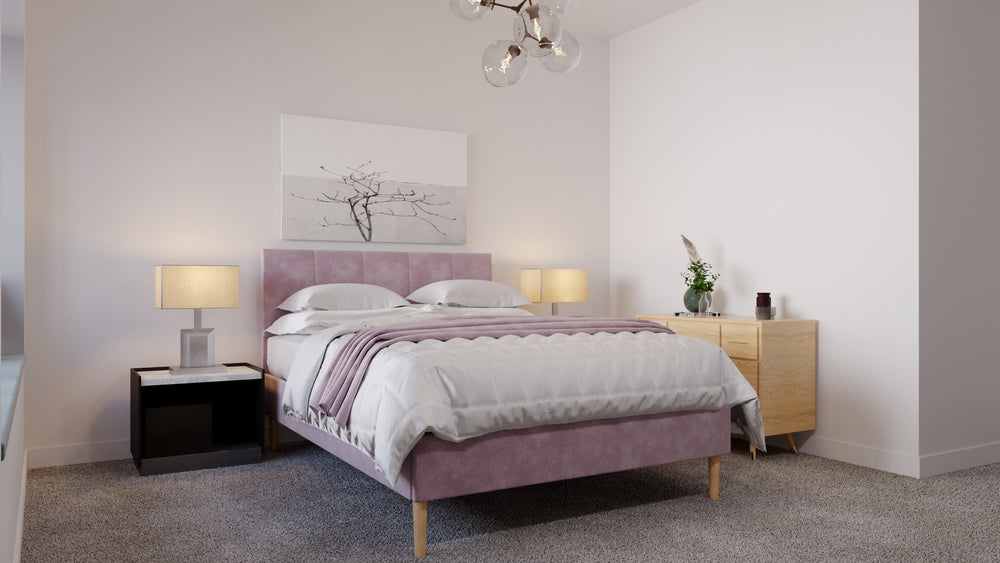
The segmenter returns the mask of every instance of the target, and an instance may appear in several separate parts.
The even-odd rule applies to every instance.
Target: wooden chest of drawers
[[[636,317],[662,324],[677,333],[710,341],[720,346],[733,361],[757,392],[759,397],[765,435],[785,434],[790,447],[796,451],[791,432],[815,430],[816,378],[816,321],[792,319],[766,320],[738,317],[679,317],[671,315],[653,315],[641,314]]]

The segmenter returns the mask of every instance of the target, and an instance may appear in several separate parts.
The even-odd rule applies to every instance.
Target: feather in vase
[[[684,236],[682,234],[681,236],[691,262],[695,262],[701,260],[699,255],[695,247],[691,241]]]

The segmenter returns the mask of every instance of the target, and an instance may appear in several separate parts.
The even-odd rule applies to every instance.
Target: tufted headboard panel
[[[263,345],[263,364],[267,366],[266,328],[285,312],[275,308],[286,298],[297,290],[313,285],[331,283],[364,283],[383,286],[405,297],[426,284],[447,279],[492,279],[491,255],[484,253],[387,252],[373,251],[304,250],[284,249],[264,249],[262,253]]]

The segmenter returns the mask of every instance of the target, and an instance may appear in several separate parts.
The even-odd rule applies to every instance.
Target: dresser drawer
[[[714,323],[690,322],[677,322],[671,321],[668,327],[676,333],[709,341],[717,345],[720,343],[720,329],[718,324]]]
[[[728,356],[732,358],[738,358],[752,360],[758,360],[758,327],[755,325],[733,324],[721,324],[721,346]]]
[[[759,320],[742,317],[679,317],[671,315],[638,315],[663,324],[678,334],[688,335],[716,343],[728,356],[757,393],[765,436],[785,435],[794,451],[794,441],[791,433],[816,429],[816,321],[804,319]]]
[[[758,379],[759,375],[758,362],[753,360],[733,359],[733,361],[736,366],[755,390],[758,391],[759,389]]]

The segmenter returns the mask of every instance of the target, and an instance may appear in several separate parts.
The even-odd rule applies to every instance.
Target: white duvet
[[[744,432],[756,447],[765,449],[757,394],[718,345],[690,337],[655,332],[589,334],[440,340],[397,343],[377,354],[355,399],[347,427],[341,428],[325,415],[309,410],[309,397],[318,375],[326,370],[350,334],[363,328],[413,320],[460,314],[529,314],[519,309],[469,309],[435,306],[421,306],[379,311],[369,318],[349,320],[306,338],[289,374],[282,403],[285,413],[337,436],[365,451],[393,484],[404,459],[426,431],[455,442],[500,430],[654,413],[723,408],[724,404],[743,406],[737,414]]]

